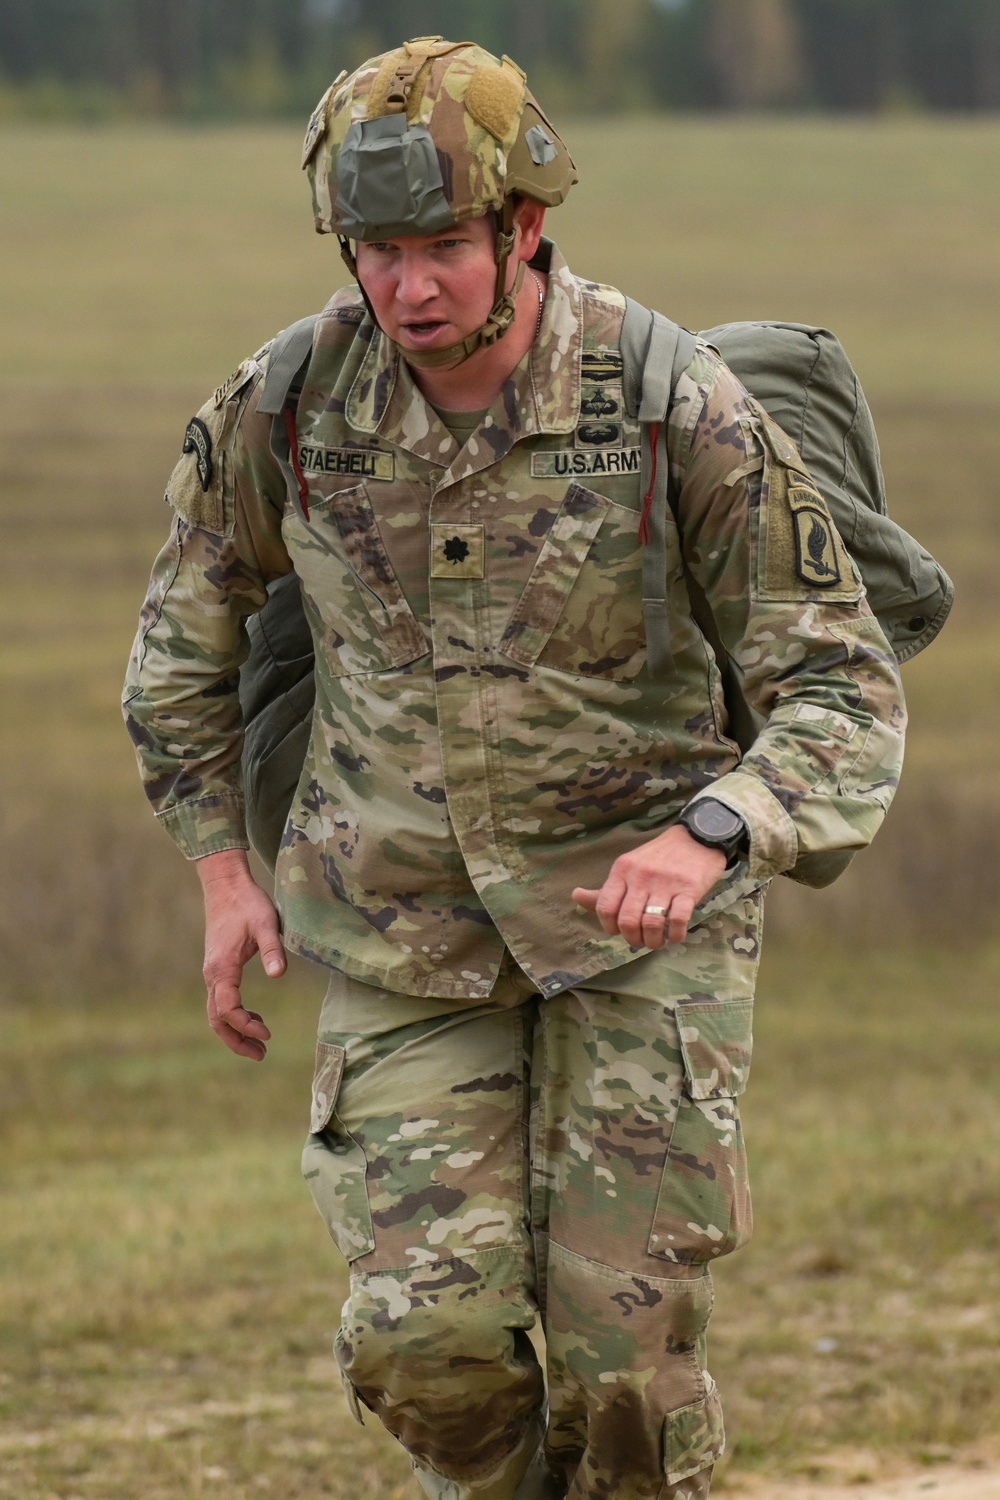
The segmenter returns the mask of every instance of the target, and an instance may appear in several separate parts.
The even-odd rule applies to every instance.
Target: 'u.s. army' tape
[[[635,447],[587,450],[575,449],[533,453],[531,457],[531,476],[537,478],[559,478],[600,475],[639,474],[641,465],[641,448]]]

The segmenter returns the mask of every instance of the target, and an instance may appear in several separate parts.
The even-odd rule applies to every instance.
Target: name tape
[[[312,447],[302,444],[299,449],[299,463],[305,473],[314,473],[347,475],[383,481],[392,481],[395,476],[395,457],[393,453],[374,449]]]
[[[641,464],[641,449],[637,447],[593,451],[567,450],[533,453],[531,457],[531,476],[537,478],[561,478],[570,476],[606,474],[639,474]]]

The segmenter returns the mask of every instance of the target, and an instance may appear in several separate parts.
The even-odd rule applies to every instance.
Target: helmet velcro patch
[[[347,76],[346,70],[342,70],[323,96],[310,119],[303,144],[302,161],[302,169],[306,170],[315,155],[319,145],[326,133],[328,122],[328,110],[331,99],[338,86]]]
[[[477,69],[469,83],[465,99],[466,109],[473,119],[491,133],[499,143],[508,149],[513,145],[524,101],[525,92],[523,79],[512,69],[485,63]]]

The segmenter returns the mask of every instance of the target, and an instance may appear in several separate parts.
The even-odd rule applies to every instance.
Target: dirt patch
[[[867,1463],[856,1459],[849,1463],[830,1463],[829,1478],[777,1482],[764,1479],[733,1482],[721,1491],[726,1500],[1000,1500],[1000,1467],[978,1464],[925,1466],[913,1472],[882,1478],[867,1478]]]

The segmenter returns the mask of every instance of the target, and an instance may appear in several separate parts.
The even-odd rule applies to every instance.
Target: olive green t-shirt
[[[455,411],[434,406],[434,410],[459,447],[463,447],[470,436],[482,423],[488,408],[475,411]]]

